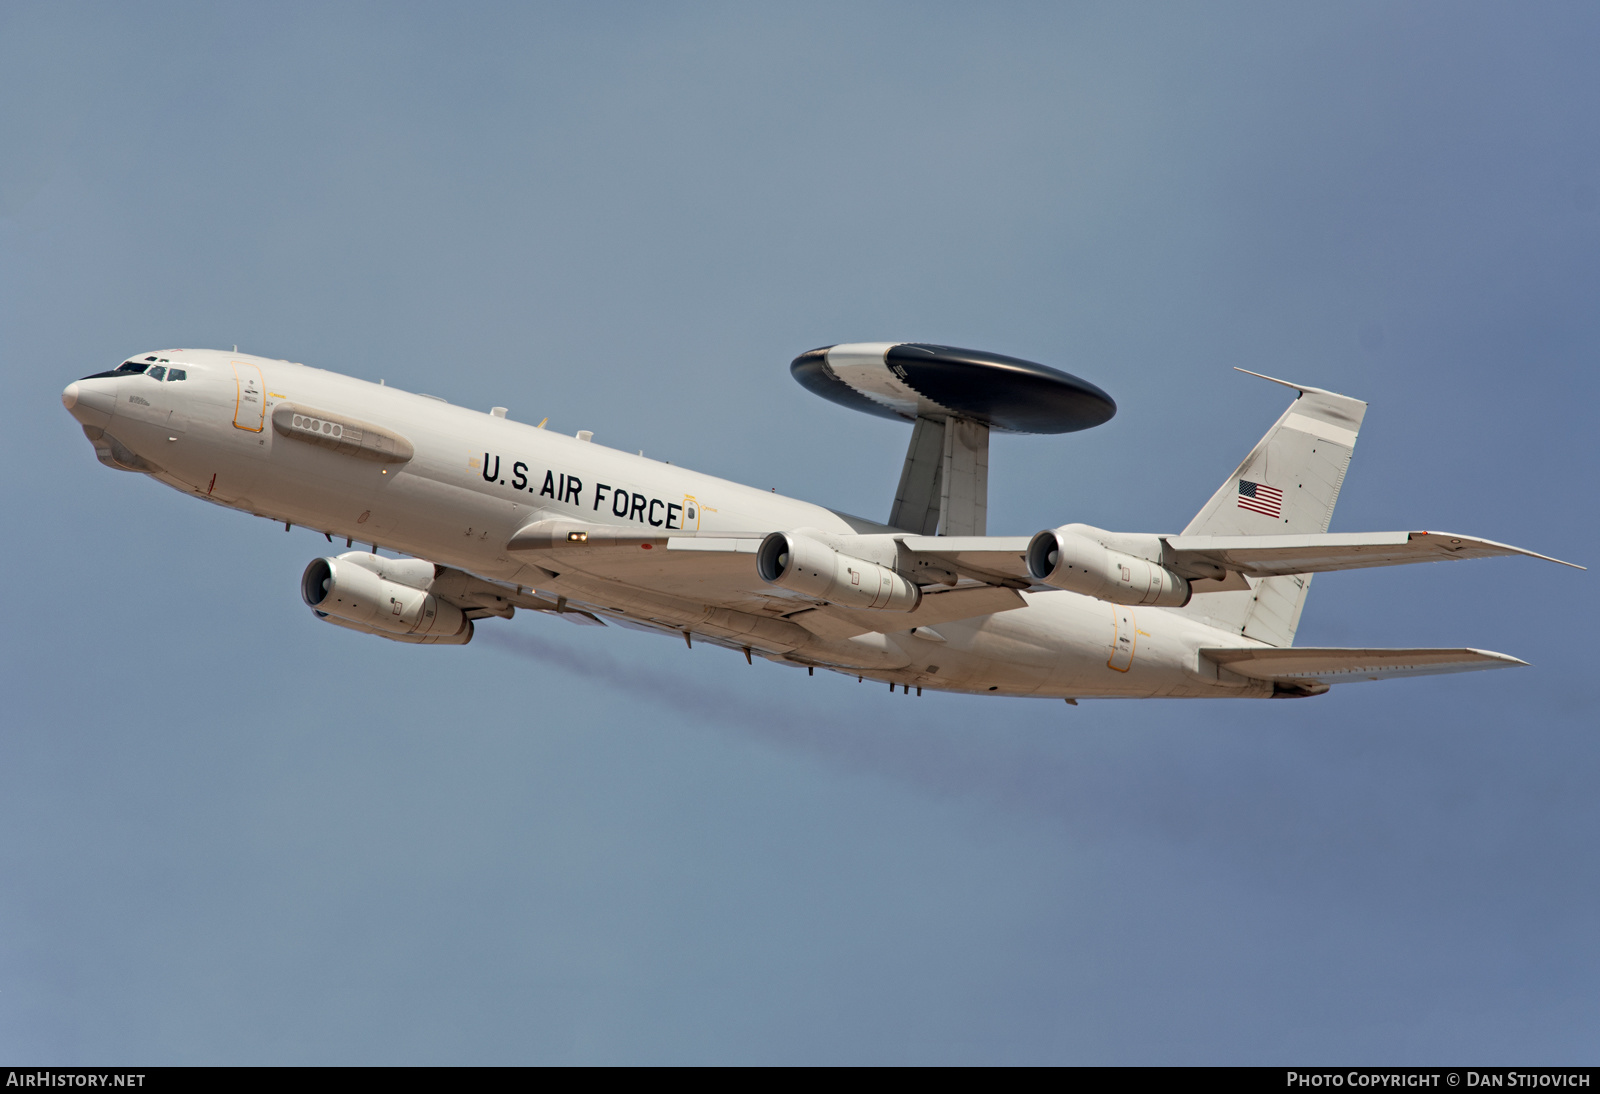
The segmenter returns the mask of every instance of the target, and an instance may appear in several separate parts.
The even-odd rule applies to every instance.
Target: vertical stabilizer
[[[1185,535],[1264,535],[1327,532],[1366,409],[1367,403],[1316,388],[1274,380],[1301,393],[1184,530]],[[1203,593],[1204,583],[1197,583],[1195,597],[1183,611],[1203,618],[1211,625],[1280,647],[1292,645],[1312,575],[1306,574],[1249,580],[1251,590]]]

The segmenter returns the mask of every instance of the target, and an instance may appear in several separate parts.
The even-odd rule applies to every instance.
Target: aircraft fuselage
[[[1062,590],[1022,592],[1026,606],[916,630],[837,638],[816,634],[781,617],[795,606],[753,580],[742,603],[697,603],[692,582],[608,580],[517,556],[506,547],[515,532],[537,519],[554,519],[659,532],[728,533],[812,529],[824,535],[895,534],[892,530],[820,506],[417,394],[290,362],[210,350],[171,350],[149,355],[165,374],[101,374],[69,387],[66,401],[109,465],[142,471],[180,491],[235,509],[409,555],[660,629],[678,630],[767,656],[916,688],[1048,697],[1268,696],[1273,685],[1227,673],[1198,655],[1202,647],[1251,643],[1172,610],[1120,606]],[[382,450],[390,433],[413,450],[405,460]],[[275,412],[293,416],[276,429]],[[314,430],[322,443],[304,443]]]

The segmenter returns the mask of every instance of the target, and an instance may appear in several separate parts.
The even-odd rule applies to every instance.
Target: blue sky
[[[1600,264],[1600,16],[1591,5],[26,5],[0,6],[0,431],[12,609],[0,661],[0,1053],[46,1063],[1225,1063],[1592,1062],[1600,1034],[1594,577],[1520,559],[1319,577],[1298,636],[1303,645],[1483,646],[1533,662],[1517,672],[1354,686],[1301,702],[1081,704],[912,696],[635,634],[524,615],[461,649],[406,649],[315,623],[295,583],[323,542],[102,468],[57,399],[64,384],[141,349],[235,345],[477,405],[880,519],[890,505],[908,431],[812,398],[786,374],[796,352],[837,341],[907,339],[980,347],[1065,367],[1112,393],[1121,412],[1099,431],[994,443],[989,529],[1015,535],[1074,520],[1127,530],[1177,531],[1284,406],[1282,390],[1230,371],[1235,365],[1341,391],[1372,403],[1332,529],[1445,528],[1594,563]]]

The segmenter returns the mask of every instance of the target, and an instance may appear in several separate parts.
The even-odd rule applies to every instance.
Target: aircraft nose
[[[104,428],[108,425],[115,407],[115,394],[111,388],[115,381],[79,380],[67,386],[62,395],[62,403],[69,413],[83,425]]]

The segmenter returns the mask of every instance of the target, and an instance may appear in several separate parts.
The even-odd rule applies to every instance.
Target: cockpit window
[[[148,364],[132,361],[126,361],[115,372],[130,373],[142,373],[148,368]]]
[[[166,371],[166,367],[157,365],[149,368],[146,373],[150,378],[158,381],[162,380]]]
[[[186,371],[182,369],[172,368],[167,370],[167,381],[180,381],[186,379]]]
[[[154,356],[147,356],[144,360],[147,362],[155,362],[158,358]]]

